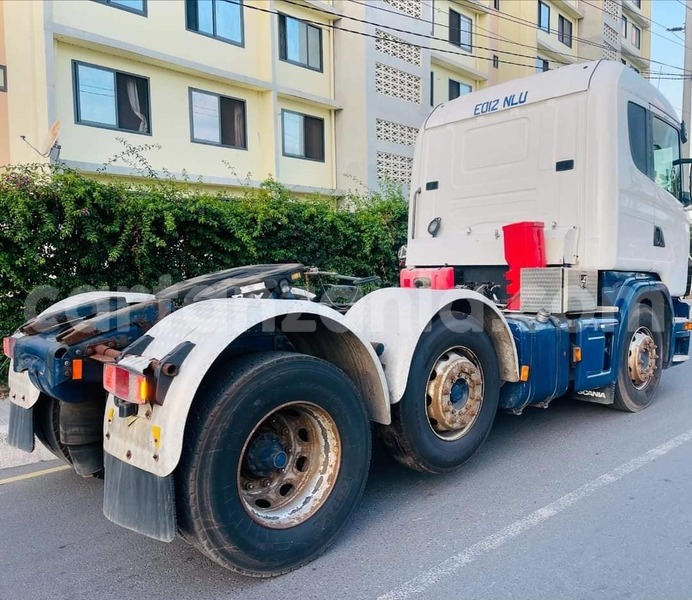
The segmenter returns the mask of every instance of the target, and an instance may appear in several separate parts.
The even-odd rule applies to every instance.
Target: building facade
[[[639,70],[648,71],[650,0],[317,0],[64,0],[24,2],[0,1],[0,164],[58,159],[69,166],[94,175],[104,168],[121,176],[136,176],[136,168],[124,153],[127,144],[141,147],[153,169],[222,189],[256,184],[270,176],[298,192],[376,189],[386,180],[407,185],[417,131],[433,106],[483,87],[564,64],[597,58],[620,60]],[[49,154],[44,140],[55,121],[62,123],[57,144]]]

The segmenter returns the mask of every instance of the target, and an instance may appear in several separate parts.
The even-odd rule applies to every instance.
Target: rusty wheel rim
[[[482,407],[484,392],[484,379],[482,367],[478,358],[473,351],[465,347],[453,347],[442,353],[435,362],[429,376],[426,391],[426,408],[429,425],[436,436],[446,441],[453,441],[462,438],[473,428]]]
[[[238,492],[244,509],[253,520],[268,528],[275,529],[285,529],[297,526],[312,517],[326,502],[333,488],[339,472],[341,461],[341,443],[336,423],[327,411],[311,403],[305,402],[295,402],[282,405],[267,415],[254,429],[245,442],[237,473]]]
[[[637,390],[642,390],[646,388],[652,380],[656,369],[657,353],[657,348],[651,332],[647,327],[639,327],[632,337],[630,341],[628,352],[628,369],[630,378],[633,385]]]

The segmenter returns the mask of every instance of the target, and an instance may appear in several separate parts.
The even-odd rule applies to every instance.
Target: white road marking
[[[71,469],[71,466],[67,465],[61,465],[54,467],[45,469],[3,479],[0,479],[0,486],[20,481],[22,481],[62,471]]]
[[[521,534],[539,525],[580,501],[590,496],[600,489],[619,480],[687,442],[692,441],[692,429],[656,447],[624,464],[570,492],[553,502],[535,511],[451,557],[429,570],[424,572],[397,588],[379,596],[378,600],[402,600],[422,592],[481,557],[500,547]]]

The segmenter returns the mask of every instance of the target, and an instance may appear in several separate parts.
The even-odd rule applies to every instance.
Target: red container
[[[443,267],[439,268],[425,268],[403,269],[400,273],[400,287],[405,288],[420,288],[443,289],[450,289],[454,287],[454,269],[451,267]]]
[[[508,282],[507,293],[509,297],[508,308],[514,309],[519,307],[520,275],[522,268],[538,268],[546,266],[544,227],[544,222],[519,222],[503,226],[505,258],[509,268],[505,276]]]

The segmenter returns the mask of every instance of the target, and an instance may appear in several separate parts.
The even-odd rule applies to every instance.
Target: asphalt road
[[[665,372],[657,403],[642,413],[632,415],[566,399],[556,400],[548,410],[530,409],[521,417],[499,415],[487,444],[471,462],[455,474],[442,477],[425,476],[399,467],[378,447],[363,503],[337,543],[321,559],[294,573],[269,581],[246,579],[222,570],[180,540],[165,545],[120,529],[101,516],[101,481],[80,479],[70,471],[55,471],[28,478],[17,477],[58,466],[53,461],[0,470],[0,599],[34,599],[247,599],[281,598],[320,599],[401,598],[528,599],[692,599],[692,363]]]

